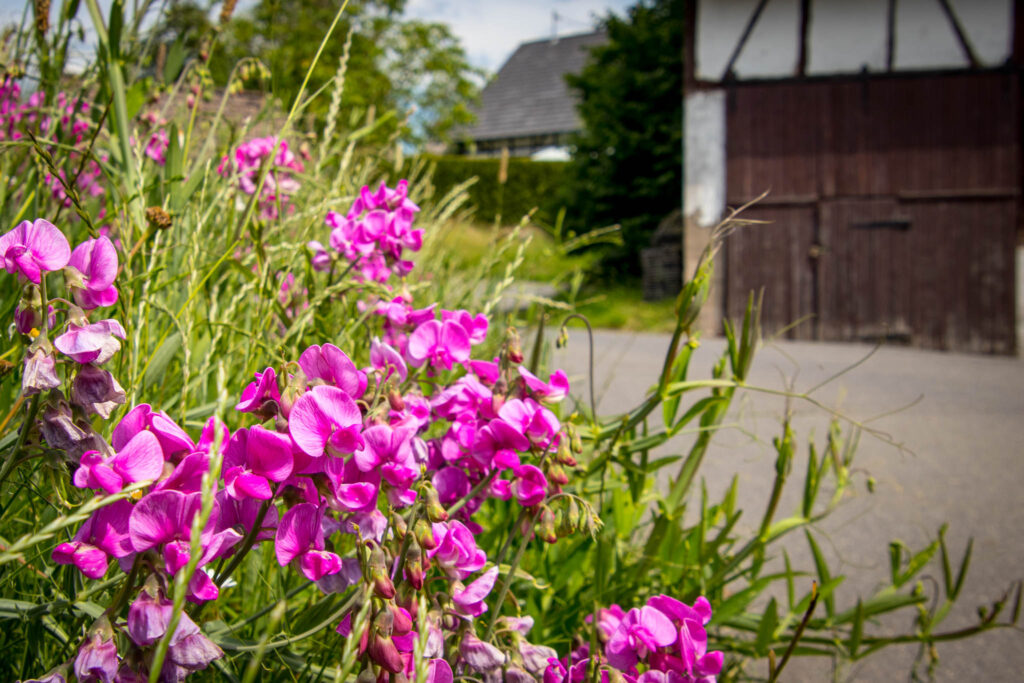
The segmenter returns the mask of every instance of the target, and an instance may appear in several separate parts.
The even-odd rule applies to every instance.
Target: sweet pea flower
[[[518,370],[526,387],[542,400],[553,402],[560,402],[569,393],[569,383],[566,374],[560,369],[551,374],[549,382],[545,383],[524,367],[519,365]]]
[[[15,228],[0,237],[0,257],[7,272],[22,276],[36,284],[40,284],[42,272],[58,270],[67,265],[71,255],[70,245],[61,231],[45,219],[39,218],[33,222],[23,221]]]
[[[102,489],[109,494],[118,493],[127,484],[136,482],[156,480],[163,473],[164,459],[160,445],[155,435],[150,432],[143,431],[137,434],[114,456],[107,458],[97,451],[88,451],[82,455],[80,467],[76,470],[73,480],[75,486],[81,488]]]
[[[137,503],[131,513],[129,521],[129,531],[133,548],[138,552],[143,552],[151,548],[161,548],[166,572],[172,576],[189,562],[192,519],[199,511],[202,504],[202,494],[198,492],[187,494],[174,490],[161,490],[146,495]],[[220,510],[215,503],[206,527],[202,530],[200,540],[203,551],[197,566],[202,567],[226,552],[243,537],[233,528],[215,532]],[[193,599],[202,601],[216,598],[220,591],[206,572],[196,571],[189,586]]]
[[[199,626],[185,612],[181,612],[175,631],[169,642],[169,646],[161,674],[161,680],[181,681],[191,672],[204,669],[214,660],[223,656],[223,651],[207,637],[201,633]],[[131,639],[138,647],[148,647],[154,645],[166,634],[173,612],[173,602],[161,596],[151,596],[147,590],[143,590],[129,608],[126,628]]]
[[[667,646],[675,642],[678,636],[678,631],[669,619],[660,611],[652,607],[633,608],[623,617],[617,629],[605,645],[605,654],[610,664],[619,670],[627,673],[633,671],[638,661],[659,648]]]
[[[118,292],[113,284],[118,270],[118,256],[114,245],[105,235],[95,239],[89,239],[75,247],[70,256],[68,266],[75,268],[81,274],[83,287],[71,287],[74,297],[79,306],[87,310],[112,305],[117,302]]]
[[[300,570],[311,581],[317,581],[326,575],[338,573],[342,568],[342,560],[337,554],[325,550],[324,535],[322,527],[323,509],[310,503],[300,503],[286,512],[280,521],[275,540],[275,553],[280,566],[284,567],[294,560],[298,560]]]
[[[25,357],[22,385],[23,395],[29,396],[61,386],[61,381],[57,375],[55,361],[52,353],[47,353],[44,349],[40,348]]]
[[[481,343],[486,339],[489,323],[487,316],[481,313],[474,316],[466,310],[456,310],[454,311],[442,310],[442,322],[451,321],[458,323],[464,330],[469,340],[472,345],[477,345]]]
[[[547,444],[561,428],[560,422],[551,411],[531,399],[522,400],[514,399],[505,403],[498,412],[499,418],[535,443]]]
[[[109,417],[116,406],[126,403],[127,397],[125,391],[110,372],[91,364],[87,364],[80,367],[72,385],[71,394],[72,402],[84,408],[87,413],[94,413],[105,419]]]
[[[459,646],[459,654],[468,666],[480,672],[488,672],[499,668],[505,661],[506,657],[499,649],[489,643],[482,641],[471,632],[467,632],[463,637]]]
[[[117,675],[119,664],[116,646],[111,637],[104,638],[100,633],[93,633],[81,648],[75,660],[74,669],[77,680],[81,683],[93,683],[99,681],[103,683],[112,683]]]
[[[428,362],[435,367],[451,370],[455,364],[468,360],[470,356],[470,340],[463,327],[454,321],[441,322],[432,320],[422,324],[413,331],[409,338],[407,354],[413,367],[419,367]]]
[[[393,375],[397,376],[399,382],[405,382],[408,374],[406,363],[394,348],[375,337],[371,342],[370,353],[371,366],[382,373],[385,381]]]
[[[314,388],[297,399],[289,415],[289,431],[293,440],[301,451],[315,458],[325,454],[340,455],[351,453],[363,447],[364,443],[361,436],[362,416],[353,399],[343,390],[333,386],[321,385]]]
[[[358,399],[364,394],[368,382],[366,374],[358,369],[349,357],[342,351],[332,344],[311,345],[301,354],[298,362],[300,367],[311,384],[317,384],[316,380],[337,387],[354,399]]]
[[[254,373],[256,381],[247,385],[243,391],[240,400],[234,408],[240,412],[247,412],[276,413],[282,406],[281,396],[277,383],[276,373],[273,368],[269,367],[262,372]],[[267,402],[273,402],[274,409],[267,410]]]
[[[543,502],[547,492],[548,482],[542,471],[534,465],[522,465],[513,469],[515,477],[511,484],[511,494],[525,507],[530,507]]]
[[[436,561],[447,574],[456,578],[463,579],[482,568],[486,561],[486,555],[483,550],[478,548],[473,534],[465,525],[458,521],[451,521],[431,524],[431,529],[437,545],[434,549],[428,551],[427,556]]]
[[[224,460],[224,479],[229,495],[234,498],[241,499],[248,497],[264,500],[269,500],[274,496],[270,482],[282,482],[290,476],[293,468],[292,443],[289,437],[256,425],[248,429],[240,429],[231,437]]]
[[[72,541],[60,544],[53,550],[52,559],[59,564],[73,564],[88,578],[97,579],[102,577],[106,572],[109,556],[119,559],[130,555],[134,552],[129,533],[129,516],[133,507],[129,501],[122,499],[95,511],[77,531]]]
[[[110,359],[120,348],[120,344],[115,337],[126,340],[126,333],[119,321],[108,319],[83,326],[70,323],[67,331],[54,340],[54,346],[63,354],[82,364],[92,363],[97,365],[101,365]]]
[[[484,601],[491,591],[496,581],[499,571],[497,567],[493,567],[463,589],[456,587],[452,594],[452,600],[460,613],[468,617],[477,617],[487,611],[488,607]]]
[[[154,411],[149,404],[139,404],[125,415],[111,434],[111,443],[115,449],[119,450],[139,432],[146,430],[152,432],[157,438],[163,451],[165,460],[176,461],[181,454],[194,452],[197,448],[191,437],[163,411]]]

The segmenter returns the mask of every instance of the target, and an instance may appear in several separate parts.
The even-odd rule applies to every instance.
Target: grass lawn
[[[673,330],[675,317],[673,299],[656,302],[642,300],[640,280],[611,283],[596,282],[586,278],[582,288],[576,299],[579,311],[597,328],[660,332]],[[524,261],[517,274],[518,279],[542,282],[552,282],[568,291],[570,278],[578,269],[587,276],[593,271],[596,258],[593,252],[565,254],[547,232],[536,228],[530,228],[528,234],[532,236]],[[471,268],[479,264],[492,247],[495,234],[495,227],[452,222],[443,235],[437,236],[447,254],[451,254],[457,266]]]

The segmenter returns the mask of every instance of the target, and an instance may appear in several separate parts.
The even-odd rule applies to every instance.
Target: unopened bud
[[[382,548],[374,542],[370,541],[371,549],[368,563],[370,576],[373,583],[375,595],[382,599],[392,599],[395,595],[395,589],[387,570],[387,561],[386,556]]]
[[[507,354],[510,362],[516,364],[521,364],[524,358],[518,333],[514,328],[509,328],[507,347]]]
[[[404,569],[405,577],[408,582],[414,589],[419,590],[423,588],[423,579],[424,573],[422,563],[422,552],[418,544],[412,542],[407,551]]]
[[[404,583],[399,586],[394,603],[405,610],[413,621],[417,618],[418,612],[417,589],[408,583]]]
[[[545,474],[549,482],[551,482],[559,486],[563,486],[568,483],[568,477],[561,465],[556,462],[554,462],[549,465]]]
[[[422,488],[425,500],[425,507],[427,515],[431,522],[436,523],[443,522],[448,520],[448,514],[444,507],[440,502],[437,490],[428,481]]]
[[[537,535],[546,542],[553,545],[557,540],[557,536],[555,530],[555,517],[553,511],[546,505],[541,508],[540,516],[537,525]]]
[[[568,440],[562,437],[559,441],[556,456],[557,463],[569,467],[574,467],[577,465],[577,461],[573,456]]]
[[[434,550],[437,546],[437,542],[433,534],[431,526],[425,520],[421,519],[416,522],[414,529],[414,535],[420,547],[424,550]]]
[[[400,654],[390,636],[386,636],[374,634],[369,641],[368,652],[371,660],[378,664],[385,670],[391,673],[397,673],[403,670],[404,664]]]
[[[394,514],[392,521],[392,529],[395,535],[398,540],[404,540],[405,537],[408,531],[408,525],[404,518],[398,514]]]
[[[392,614],[392,634],[399,636],[407,635],[413,629],[413,623],[410,614],[404,609],[394,604],[390,604],[387,609]]]
[[[389,391],[387,396],[390,407],[397,412],[401,412],[405,410],[405,402],[400,392],[396,388],[392,387]]]
[[[578,455],[583,452],[582,440],[576,427],[571,423],[567,423],[565,426],[570,438],[570,444],[572,452]]]

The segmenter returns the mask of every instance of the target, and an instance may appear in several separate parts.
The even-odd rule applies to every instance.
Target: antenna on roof
[[[552,24],[551,39],[554,44],[558,41],[558,31],[557,27],[559,18],[557,11],[553,10],[552,13]]]

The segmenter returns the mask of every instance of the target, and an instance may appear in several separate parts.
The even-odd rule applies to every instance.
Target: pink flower
[[[399,353],[389,345],[381,342],[375,337],[371,342],[370,353],[370,361],[373,368],[382,372],[385,381],[393,375],[397,376],[399,383],[406,381],[408,372],[406,364]]]
[[[542,471],[534,465],[521,465],[513,470],[515,478],[511,484],[512,495],[525,507],[530,507],[543,502],[547,492],[547,481]]]
[[[308,347],[300,356],[298,363],[303,372],[312,384],[316,384],[316,380],[338,387],[351,397],[357,399],[361,397],[366,389],[368,381],[365,373],[357,369],[351,359],[342,351],[332,344],[324,344],[323,346],[315,345]]]
[[[431,528],[437,545],[434,549],[427,552],[428,556],[436,561],[449,575],[459,578],[465,578],[482,568],[486,561],[486,556],[483,550],[478,548],[472,533],[465,525],[458,521],[450,521],[445,523],[434,523]]]
[[[518,370],[526,387],[542,400],[554,402],[561,401],[569,392],[569,380],[563,371],[558,370],[551,374],[549,383],[544,382],[531,373],[524,366],[519,366]]]
[[[336,456],[356,451],[364,445],[360,433],[362,415],[352,398],[340,388],[322,385],[314,388],[297,399],[289,416],[289,430],[293,440],[300,450],[312,457],[321,457],[326,452]]]
[[[435,367],[451,370],[455,363],[462,363],[470,358],[470,342],[464,328],[455,322],[449,321],[442,323],[434,319],[417,327],[409,337],[407,353],[413,366],[419,367],[428,361]]]
[[[176,461],[181,454],[194,452],[196,447],[192,439],[163,411],[155,412],[149,404],[139,404],[124,416],[111,435],[111,443],[115,449],[120,450],[139,432],[147,430],[155,434],[161,446],[165,460]]]
[[[109,319],[83,326],[79,326],[72,323],[68,325],[68,331],[54,339],[54,346],[62,353],[82,364],[90,363],[101,365],[110,359],[120,348],[120,344],[115,337],[126,340],[126,332],[119,322]]]
[[[59,564],[74,564],[85,576],[95,579],[102,577],[106,572],[109,557],[121,558],[131,555],[134,551],[129,534],[129,516],[133,507],[128,500],[119,500],[94,512],[79,529],[71,542],[59,544],[53,551],[53,560]]]
[[[475,316],[464,310],[457,310],[455,311],[442,311],[442,321],[452,321],[457,323],[462,326],[471,344],[476,345],[481,343],[486,339],[489,323],[487,316],[481,313]]]
[[[645,606],[638,609],[634,608],[627,612],[605,646],[605,654],[610,664],[621,671],[629,673],[633,670],[640,659],[646,658],[648,654],[675,642],[679,633],[669,618],[653,607]]]
[[[270,482],[282,482],[290,476],[293,468],[292,443],[288,437],[256,425],[247,430],[241,429],[235,432],[229,443],[224,461],[224,479],[229,495],[237,499],[249,497],[265,500],[272,499],[273,493]]]
[[[281,398],[276,379],[276,374],[273,368],[268,367],[262,372],[255,372],[256,381],[246,386],[235,409],[241,412],[257,412],[274,414],[281,406]],[[268,411],[269,406],[265,406],[268,402],[272,402],[273,409]]]
[[[478,617],[489,609],[484,601],[490,593],[496,581],[499,571],[497,567],[493,567],[460,591],[457,586],[452,595],[452,599],[460,613],[469,617]]]
[[[338,555],[325,550],[324,537],[322,526],[323,510],[317,506],[309,503],[300,503],[286,512],[282,518],[278,527],[275,542],[276,558],[282,567],[297,559],[302,573],[311,581],[316,581],[324,576],[339,572],[342,567],[342,561]]]
[[[160,166],[164,166],[166,162],[166,153],[169,143],[169,136],[166,129],[161,128],[153,132],[148,141],[145,148],[145,154],[157,164]]]
[[[119,665],[116,646],[112,638],[105,639],[98,633],[94,633],[82,646],[75,660],[74,669],[77,680],[81,683],[93,683],[97,681],[104,683],[113,683],[117,674]]]
[[[162,475],[164,462],[163,454],[156,436],[150,432],[139,432],[113,457],[107,458],[97,451],[88,451],[81,456],[81,465],[75,473],[73,481],[76,487],[83,488],[102,489],[109,494],[120,492],[125,484],[144,481],[154,481]]]
[[[116,250],[109,238],[102,236],[95,239],[90,239],[80,244],[72,251],[68,265],[81,272],[84,288],[74,287],[72,289],[75,299],[79,306],[87,310],[116,303],[119,291],[113,285],[118,269],[118,259]]]
[[[23,276],[35,284],[40,284],[42,272],[58,270],[67,265],[71,255],[69,243],[63,233],[47,220],[39,218],[32,222],[24,221],[15,228],[0,237],[0,257],[7,272]]]

